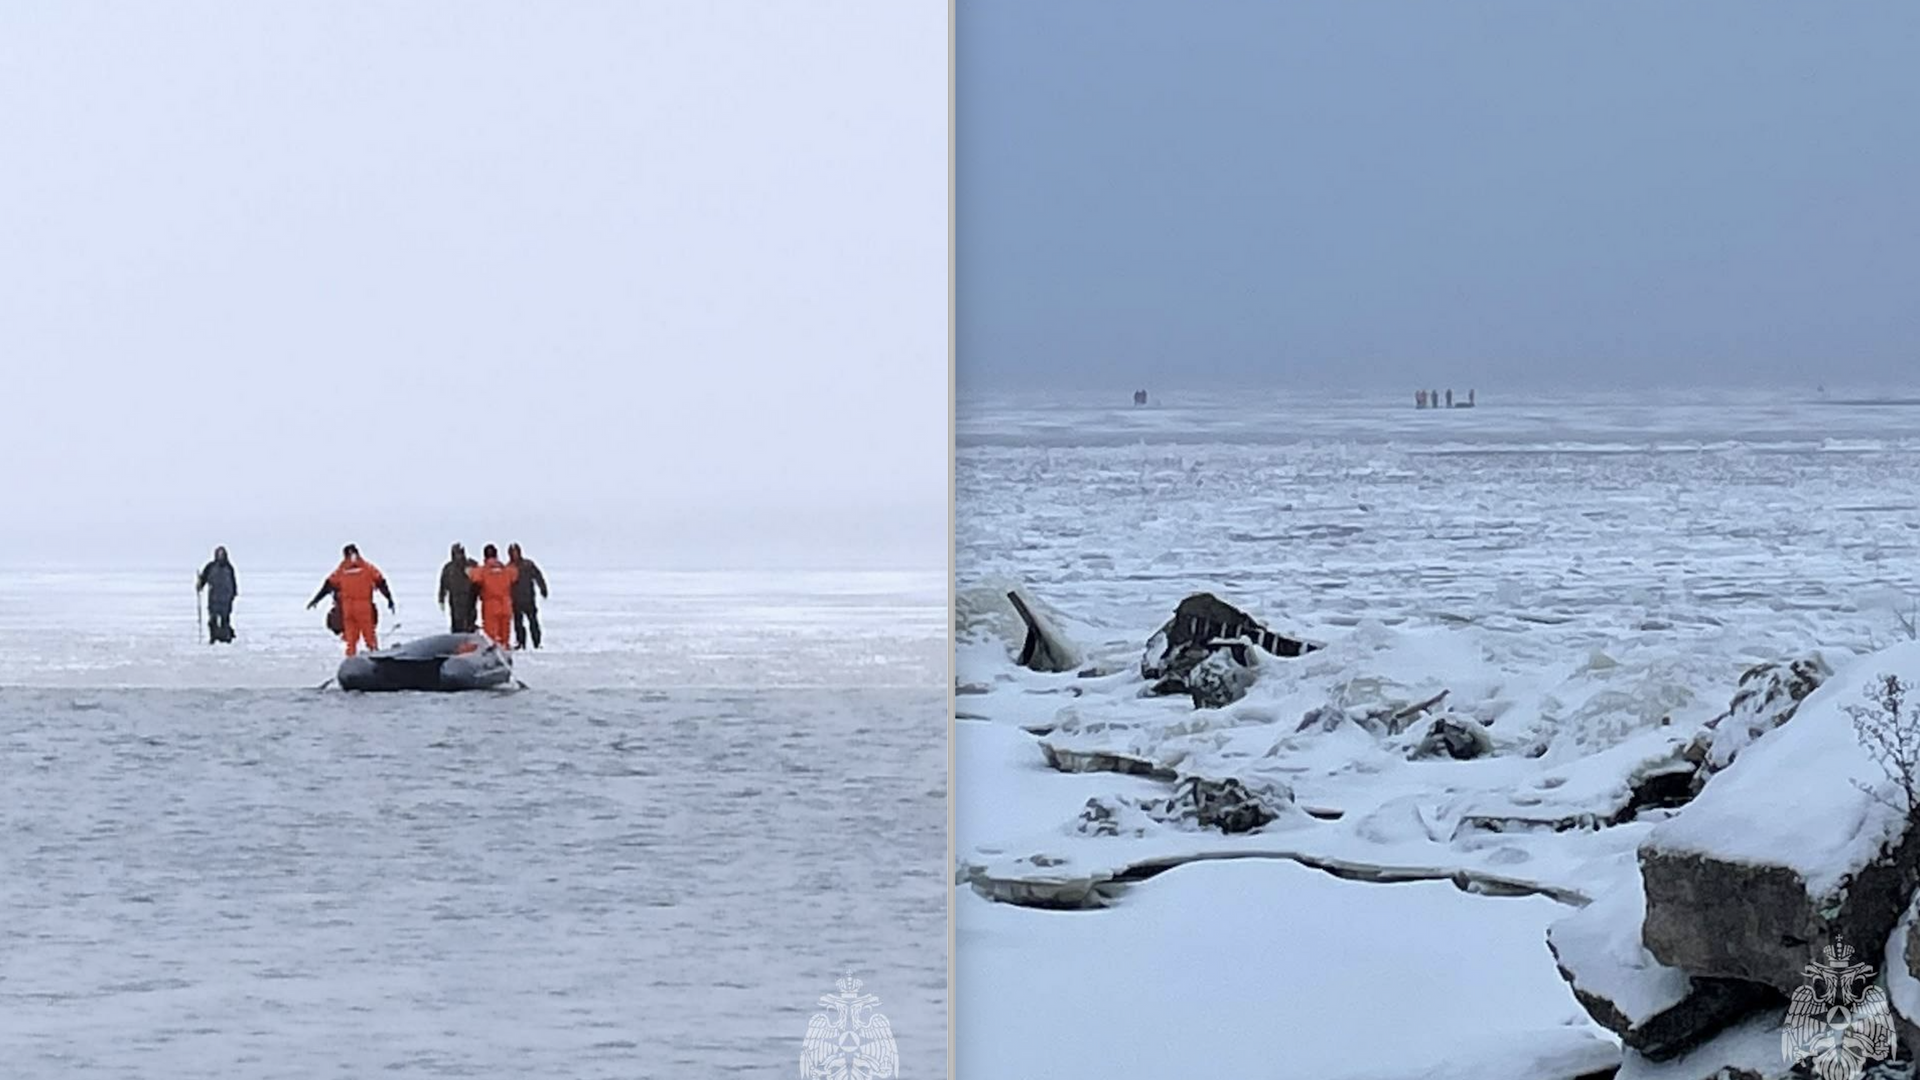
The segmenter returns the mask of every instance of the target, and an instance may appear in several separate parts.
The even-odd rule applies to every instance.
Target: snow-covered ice
[[[1583,1055],[1589,1073],[1619,1057],[1603,1033],[1593,1033],[1551,966],[1531,962],[1559,905],[1541,898],[1481,899],[1436,882],[1385,887],[1349,883],[1291,864],[1240,862],[1185,867],[1165,874],[1123,907],[1095,913],[1042,912],[961,896],[956,937],[957,1069],[961,1076],[1154,1076],[1193,1073],[1334,1080],[1420,1076],[1437,1064],[1478,1065],[1480,1076],[1525,1076],[1536,1055]]]
[[[946,676],[945,585],[939,572],[652,572],[559,566],[544,567],[554,592],[540,607],[546,648],[516,655],[516,663],[529,685],[586,689],[647,689],[675,686],[941,685]],[[0,686],[313,687],[332,674],[341,650],[323,626],[326,607],[304,609],[333,564],[325,562],[306,569],[249,563],[246,551],[234,551],[241,591],[233,616],[238,638],[231,647],[209,648],[196,606],[192,580],[207,553],[188,553],[173,574],[147,569],[119,570],[13,568],[0,575]],[[435,605],[438,565],[397,565],[376,559],[393,586],[397,612],[379,608],[381,641],[446,631],[448,618]]]
[[[957,586],[960,591],[956,749],[959,1061],[1029,1066],[1044,1043],[1045,1075],[1097,1077],[1176,1046],[1192,1061],[1274,1075],[1574,1076],[1565,1054],[1621,1054],[1557,975],[1544,930],[1596,897],[1610,903],[1649,833],[1687,818],[1632,802],[1726,706],[1745,670],[1818,654],[1835,666],[1902,640],[1920,585],[1920,407],[1848,392],[1799,399],[1756,393],[1541,396],[1510,402],[1483,387],[1477,409],[1417,411],[1399,400],[1164,389],[1149,408],[1087,394],[963,396],[958,406]],[[1299,659],[1267,661],[1248,696],[1220,710],[1138,695],[1140,650],[1186,594],[1206,591],[1245,609],[1272,629],[1326,646]],[[1091,828],[1084,807],[1164,796],[1167,785],[1144,777],[1049,770],[1042,742],[1204,775],[1284,785],[1302,810],[1256,833],[1230,836],[1140,817]],[[993,598],[1013,582],[1049,606],[1100,676],[1018,670]],[[1369,721],[1447,692],[1439,708],[1484,724],[1497,754],[1473,761],[1411,760],[1427,721],[1386,732]],[[1048,911],[989,901],[994,881],[1109,881],[1103,910]],[[1612,989],[1648,1008],[1677,989],[1656,965],[1639,986]],[[1419,970],[1429,949],[1460,960],[1418,993],[1399,965]],[[1593,949],[1644,960],[1600,919]],[[1333,931],[1283,915],[1340,911]],[[1310,971],[1345,989],[1311,997]],[[1274,1019],[1297,1007],[1307,1019],[1279,1034]],[[1206,995],[1194,989],[1199,969],[1221,981]],[[1256,858],[1178,865],[1222,853]],[[1360,1020],[1388,1038],[1354,1038]]]

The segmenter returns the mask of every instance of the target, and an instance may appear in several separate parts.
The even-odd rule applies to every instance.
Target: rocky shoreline
[[[1189,595],[1143,645],[1136,670],[1067,639],[1063,617],[1016,587],[1005,594],[1025,636],[1018,658],[1030,671],[1056,676],[1048,704],[1021,702],[1049,767],[1061,773],[1107,773],[1129,778],[1134,793],[1096,796],[1040,850],[963,851],[956,878],[992,901],[1047,908],[1096,908],[1124,902],[1126,892],[1176,867],[1221,859],[1286,859],[1358,882],[1449,880],[1461,889],[1493,896],[1544,895],[1570,907],[1540,944],[1591,1019],[1621,1040],[1619,1064],[1596,1075],[1706,1080],[1797,1076],[1788,1060],[1795,1026],[1837,1004],[1850,1010],[1846,1044],[1805,1042],[1802,1071],[1849,1052],[1890,1076],[1910,1061],[1920,1006],[1920,942],[1907,935],[1920,882],[1920,835],[1904,792],[1863,739],[1861,705],[1888,676],[1920,680],[1920,643],[1837,659],[1821,653],[1751,667],[1738,680],[1726,708],[1702,724],[1660,723],[1586,756],[1551,751],[1546,738],[1452,687],[1375,687],[1327,668],[1326,644],[1274,629],[1208,592]],[[1403,761],[1443,795],[1340,807],[1341,783],[1387,772]],[[1310,676],[1340,691],[1287,716],[1274,702],[1303,703]],[[1582,856],[1557,862],[1533,856],[1555,836]],[[977,596],[962,618],[985,619],[994,601]],[[1408,858],[1356,857],[1364,841]],[[1544,872],[1514,872],[1531,857]]]

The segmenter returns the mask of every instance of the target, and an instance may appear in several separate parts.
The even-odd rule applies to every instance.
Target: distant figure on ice
[[[1453,391],[1449,388],[1445,394],[1446,408],[1453,408]]]
[[[238,592],[236,572],[223,545],[214,549],[212,560],[197,574],[196,591],[207,590],[209,643],[231,643],[234,639],[231,618],[232,607]]]
[[[386,597],[390,613],[395,610],[394,600],[387,582],[377,567],[362,558],[356,545],[348,544],[343,549],[343,559],[306,606],[310,610],[329,594],[335,596],[335,608],[339,614],[340,633],[345,640],[346,656],[356,656],[358,643],[364,642],[370,651],[378,649],[376,629],[377,616],[372,597],[376,590]]]
[[[1147,392],[1144,390],[1137,390],[1132,397],[1136,406],[1146,405],[1148,398]]]
[[[1474,390],[1470,388],[1467,397],[1467,403],[1470,408],[1475,403]]]
[[[532,646],[536,649],[541,647],[542,635],[538,615],[535,591],[537,587],[540,600],[548,596],[547,584],[538,565],[524,556],[519,543],[510,543],[508,551],[510,564],[514,571],[512,597],[515,649],[524,649],[529,639],[529,630]]]
[[[1416,404],[1418,409],[1425,409],[1428,405],[1427,391],[1419,389],[1416,393]]]
[[[497,546],[488,543],[483,550],[484,559],[481,565],[468,571],[469,577],[478,590],[485,634],[503,648],[511,648],[510,638],[513,616],[513,584],[517,576],[515,568],[499,561]]]
[[[463,544],[455,543],[450,547],[450,558],[441,571],[438,590],[438,602],[442,610],[449,612],[451,633],[469,633],[477,631],[477,595],[474,584],[469,577],[469,571],[479,564],[466,553]]]

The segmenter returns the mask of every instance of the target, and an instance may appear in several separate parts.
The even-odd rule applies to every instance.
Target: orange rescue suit
[[[326,581],[335,591],[342,617],[342,631],[346,644],[346,656],[357,655],[357,642],[363,640],[369,650],[378,650],[373,603],[373,594],[385,579],[377,567],[366,561],[344,560]]]
[[[478,588],[482,611],[483,628],[487,636],[503,647],[509,647],[512,624],[512,587],[518,576],[518,568],[501,562],[496,558],[489,558],[480,566],[469,569],[468,577]]]

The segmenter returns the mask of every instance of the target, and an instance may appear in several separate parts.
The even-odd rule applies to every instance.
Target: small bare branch
[[[1908,708],[1906,702],[1912,687],[1894,675],[1886,674],[1862,689],[1867,705],[1848,706],[1845,711],[1851,719],[1861,745],[1881,767],[1886,776],[1897,784],[1906,805],[1897,805],[1873,789],[1856,781],[1855,786],[1908,817],[1920,816],[1920,708]]]

